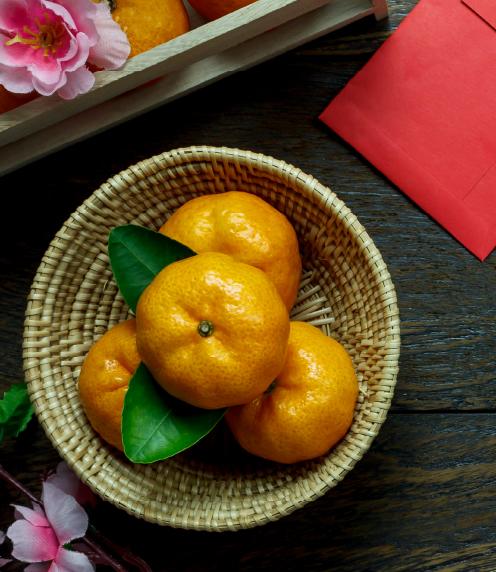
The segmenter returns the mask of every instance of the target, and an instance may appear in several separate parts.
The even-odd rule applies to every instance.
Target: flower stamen
[[[98,6],[89,0],[0,0],[0,36],[1,82],[4,88],[15,93],[29,91],[34,91],[44,96],[58,95],[64,99],[72,99],[90,90],[95,81],[93,69],[119,69],[130,55],[130,44],[125,34],[105,6]],[[7,28],[3,23],[7,21],[11,23]]]
[[[60,46],[63,38],[66,32],[64,27],[60,21],[52,21],[47,12],[44,16],[47,23],[42,23],[37,17],[35,21],[38,28],[36,32],[26,25],[23,28],[24,37],[18,33],[4,44],[10,46],[18,43],[31,46],[35,50],[43,47],[44,56],[54,55]]]

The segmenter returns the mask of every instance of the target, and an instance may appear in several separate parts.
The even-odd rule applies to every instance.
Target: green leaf
[[[120,291],[130,308],[135,312],[138,299],[144,290],[158,273],[166,266],[178,260],[192,256],[196,253],[183,244],[164,235],[146,228],[134,225],[123,225],[111,230],[108,241],[108,252],[113,273]]]
[[[124,403],[122,419],[122,434],[125,454],[134,463],[150,463],[168,458],[192,446],[209,433],[223,417],[225,410],[210,410],[200,409],[187,404],[171,396],[159,386],[142,362],[131,379]]]
[[[13,384],[5,393],[3,397],[0,401],[0,442],[6,437],[17,437],[25,428],[33,415],[34,411],[28,395],[26,383]]]

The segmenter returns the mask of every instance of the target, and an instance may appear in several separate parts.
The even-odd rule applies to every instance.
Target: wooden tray
[[[231,74],[262,62],[363,17],[373,15],[378,19],[387,17],[387,0],[258,0],[257,2],[213,22],[204,23],[196,15],[192,19],[193,30],[185,34],[129,60],[121,70],[98,72],[94,88],[90,92],[71,101],[64,101],[57,97],[39,98],[0,116],[0,176],[66,146],[90,136]]]

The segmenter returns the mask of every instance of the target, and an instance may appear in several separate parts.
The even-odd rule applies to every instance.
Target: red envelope
[[[347,85],[320,116],[325,123],[353,146],[403,191],[479,258],[484,259],[496,245],[496,0],[422,0],[367,64]]]

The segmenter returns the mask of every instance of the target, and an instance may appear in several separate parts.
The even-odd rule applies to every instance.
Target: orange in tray
[[[189,2],[195,10],[207,20],[214,20],[250,4],[256,0],[189,0]]]
[[[327,453],[346,433],[351,425],[358,394],[358,383],[350,357],[344,348],[336,341],[309,324],[301,322],[291,322],[291,327],[286,360],[283,368],[268,391],[246,405],[232,408],[226,414],[227,423],[240,445],[249,452],[272,461],[291,463],[311,459]]]
[[[136,342],[136,320],[132,319],[116,325],[103,335],[91,348],[86,357],[82,367],[79,379],[79,391],[81,402],[90,423],[94,429],[103,439],[117,448],[123,451],[121,432],[121,418],[125,395],[131,378],[141,361],[137,351]]]
[[[130,58],[189,31],[190,27],[188,15],[182,0],[111,0],[112,17],[122,28],[127,35],[131,46]]]
[[[232,191],[197,197],[187,202],[176,211],[161,228],[160,232],[186,245],[196,252],[200,253],[214,251],[228,254],[237,260],[256,267],[264,271],[276,287],[288,310],[292,307],[296,299],[301,277],[301,262],[296,234],[294,229],[286,217],[264,200],[250,193]]]
[[[273,284],[262,271],[252,266],[239,262],[224,254],[214,252],[201,254],[170,264],[156,276],[140,297],[136,310],[138,350],[144,362],[156,380],[165,390],[179,399],[201,408],[216,409],[249,402],[267,389],[284,364],[289,332],[289,319],[287,310]]]

